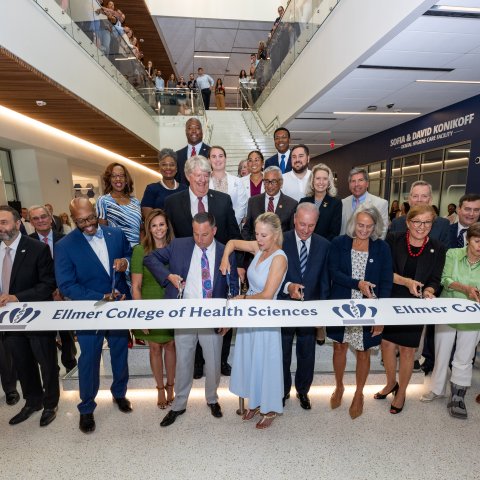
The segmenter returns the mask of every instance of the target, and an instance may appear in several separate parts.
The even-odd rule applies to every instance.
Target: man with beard
[[[77,228],[55,245],[55,272],[60,291],[71,300],[110,301],[131,298],[124,272],[128,269],[131,252],[130,244],[121,229],[100,225],[93,206],[87,198],[74,198],[70,205],[71,216]],[[111,389],[113,400],[122,412],[127,413],[133,411],[130,402],[126,397],[128,377],[128,330],[102,330],[92,331],[77,329],[77,338],[81,352],[78,362],[79,386],[81,402],[78,406],[80,417],[79,429],[85,434],[95,431],[94,411],[96,406],[95,400],[99,387],[99,371],[102,348],[106,337],[110,350],[113,379]]]
[[[50,300],[56,287],[52,257],[48,246],[19,233],[21,220],[17,211],[8,206],[0,206],[0,265],[2,266],[1,281],[0,308],[11,302],[33,302]],[[46,426],[56,418],[60,393],[59,387],[58,366],[55,337],[57,332],[51,331],[44,332],[38,331],[10,331],[5,334],[4,340],[6,348],[12,355],[15,369],[16,367],[26,405],[9,421],[10,425],[16,425],[26,420],[35,412],[43,409],[39,426]]]
[[[185,130],[188,144],[187,146],[177,151],[177,173],[175,178],[179,183],[188,184],[188,179],[186,178],[184,170],[187,159],[197,155],[208,157],[210,146],[203,143],[203,133],[202,126],[199,120],[195,118],[190,118],[185,125]]]
[[[306,188],[310,181],[311,176],[311,172],[308,168],[310,158],[309,153],[309,148],[305,145],[301,144],[296,146],[291,149],[290,154],[292,166],[292,170],[289,172],[283,175],[283,181],[282,192],[286,195],[294,199],[299,202],[301,198],[305,197]]]
[[[276,166],[280,168],[282,175],[292,170],[292,165],[290,155],[289,145],[290,139],[290,134],[289,130],[283,127],[280,127],[275,130],[274,135],[274,142],[277,153],[265,161],[265,168],[272,166]]]

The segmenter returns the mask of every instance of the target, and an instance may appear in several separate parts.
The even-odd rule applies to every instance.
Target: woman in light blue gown
[[[243,420],[251,420],[259,413],[263,416],[255,426],[260,429],[268,428],[276,416],[284,411],[282,401],[284,395],[281,327],[271,328],[238,328],[236,337],[230,387],[230,391],[236,395],[248,399],[248,409],[243,416]],[[285,278],[288,262],[285,254],[281,249],[283,238],[280,220],[276,214],[268,212],[257,217],[255,224],[256,241],[231,240],[227,243],[220,268],[224,275],[230,268],[228,257],[235,250],[252,253],[254,257],[247,272],[250,288],[247,294],[236,297],[238,299],[275,299]]]

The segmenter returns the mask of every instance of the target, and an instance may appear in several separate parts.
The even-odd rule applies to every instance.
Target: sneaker
[[[420,372],[421,370],[421,366],[419,360],[416,360],[414,361],[413,372]]]
[[[444,398],[445,398],[445,395],[438,395],[436,394],[432,391],[429,392],[421,396],[420,401],[427,403],[437,399]]]

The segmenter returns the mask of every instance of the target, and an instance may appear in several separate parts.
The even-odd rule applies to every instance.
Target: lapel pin
[[[25,253],[25,249],[20,251],[22,252],[20,253]]]
[[[328,202],[325,202],[323,205],[324,208],[328,206]]]
[[[431,249],[430,252],[433,253],[434,253],[434,249]]]
[[[282,208],[282,205],[278,205],[278,208]]]
[[[371,257],[369,260],[370,263],[373,263],[374,261]]]

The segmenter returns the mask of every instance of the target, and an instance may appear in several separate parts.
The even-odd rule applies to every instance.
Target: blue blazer
[[[277,152],[276,154],[266,160],[264,167],[264,169],[265,169],[271,166],[275,166],[280,167],[279,163],[278,154]],[[290,154],[289,157],[287,161],[285,173],[286,173],[292,170],[291,158]]]
[[[288,259],[288,268],[286,276],[278,296],[279,299],[290,299],[288,294],[283,293],[284,287],[287,282],[298,283],[304,285],[304,300],[321,300],[328,299],[330,290],[330,285],[328,267],[328,260],[330,248],[330,243],[322,237],[314,233],[312,235],[306,269],[303,278],[300,269],[300,262],[296,240],[295,231],[291,230],[284,235],[284,241],[282,247]]]
[[[455,223],[450,225],[449,236],[449,244],[448,248],[458,248],[457,242],[458,230],[458,222]]]
[[[193,237],[185,237],[183,238],[175,238],[167,247],[155,250],[144,258],[144,264],[152,274],[160,285],[165,288],[165,299],[173,299],[177,298],[178,290],[167,278],[171,273],[179,275],[185,280],[187,277],[195,245]],[[227,298],[228,288],[226,276],[222,275],[219,269],[225,246],[216,240],[215,262],[213,284],[213,298]],[[230,277],[230,286],[232,295],[238,295],[238,283],[237,266],[234,253],[230,257],[231,272]]]
[[[353,242],[352,238],[346,235],[342,235],[334,239],[331,244],[331,249],[329,259],[329,267],[332,284],[330,299],[351,299],[351,289],[357,289],[359,281],[352,278],[352,274],[351,251]],[[365,280],[377,285],[374,290],[375,294],[378,298],[389,298],[390,296],[393,284],[393,270],[391,254],[389,245],[381,239],[373,241],[369,240],[369,247],[367,264],[365,274]]]
[[[79,229],[75,229],[54,246],[54,253],[55,273],[59,289],[61,293],[72,300],[101,300],[105,294],[111,292],[112,288],[113,260],[119,258],[125,258],[130,262],[131,252],[131,246],[122,230],[118,228],[98,225],[103,231],[110,262],[110,276],[106,271],[81,231]],[[126,281],[125,273],[116,273],[115,288],[121,293],[126,295],[127,299],[131,299],[130,291]]]

